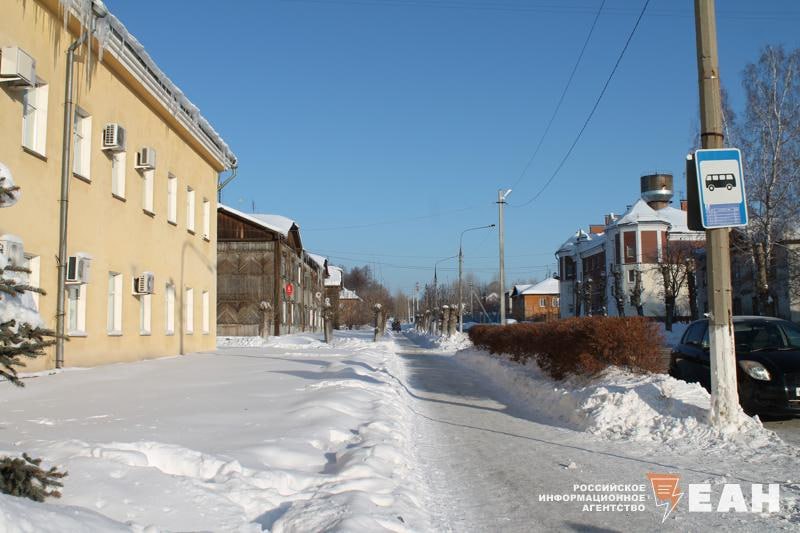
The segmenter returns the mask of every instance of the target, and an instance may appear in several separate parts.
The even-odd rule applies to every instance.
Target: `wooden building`
[[[340,312],[340,304],[339,299],[340,293],[343,288],[343,268],[331,265],[327,265],[327,275],[324,281],[325,293],[325,298],[330,304],[333,311],[333,329],[339,329],[341,321]]]
[[[256,336],[279,335],[304,331],[320,331],[322,327],[322,305],[327,263],[322,257],[307,253],[303,250],[299,227],[294,221],[280,215],[248,214],[220,204],[217,215],[218,236],[217,249],[217,334],[221,336]]]

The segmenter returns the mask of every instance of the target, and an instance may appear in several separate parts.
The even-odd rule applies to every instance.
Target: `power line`
[[[544,13],[570,15],[594,13],[593,9],[584,6],[557,4],[524,5],[511,2],[472,2],[453,0],[432,2],[420,0],[276,0],[286,4],[306,4],[360,6],[375,8],[399,7],[447,10],[508,12],[515,13]],[[724,19],[752,21],[757,20],[783,20],[800,18],[800,12],[782,10],[726,10],[722,7],[717,13],[718,18]],[[648,17],[690,18],[694,16],[691,9],[662,9],[653,9],[647,13]],[[606,8],[606,13],[610,15],[624,16],[637,12],[634,8]]]
[[[596,111],[612,79],[618,68],[625,53],[628,48],[649,4],[650,0],[645,0],[644,4],[624,46],[621,51],[613,68],[583,125],[561,161],[551,176],[533,197],[524,203],[516,205],[509,204],[510,207],[523,207],[529,205],[537,199],[557,176],[570,156]]]
[[[346,226],[329,226],[317,228],[306,228],[302,229],[303,232],[316,231],[335,231],[339,230],[367,228],[385,225],[403,223],[407,223],[411,221],[425,220],[442,216],[448,214],[463,212],[473,210],[478,207],[493,206],[494,203],[483,204],[483,203],[462,208],[438,212],[438,213],[413,217],[405,217],[397,219]]]
[[[515,188],[524,177],[540,150],[546,137],[549,132],[560,109],[578,68],[595,28],[606,1],[602,0],[590,28],[579,54],[561,94],[557,104],[544,131],[541,136],[535,149],[519,176],[511,188]]]

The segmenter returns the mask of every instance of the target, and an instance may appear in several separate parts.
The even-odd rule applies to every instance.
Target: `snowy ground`
[[[68,371],[27,379],[25,390],[1,384],[0,452],[18,455],[24,450],[68,469],[63,498],[43,504],[6,496],[0,496],[0,531],[329,531],[427,531],[654,530],[796,530],[800,525],[800,454],[752,419],[743,419],[736,432],[717,433],[702,422],[709,397],[701,389],[661,376],[641,377],[614,371],[595,382],[552,383],[533,366],[522,367],[470,348],[467,338],[433,339],[406,332],[373,345],[370,332],[339,332],[332,347],[313,336],[295,335],[269,339],[219,339],[224,346],[212,353]],[[539,501],[541,496],[574,494],[576,484],[647,484],[647,472],[679,473],[684,492],[688,483],[710,483],[717,501],[723,483],[741,483],[749,501],[750,483],[780,483],[781,509],[773,514],[691,513],[682,502],[663,525],[647,485],[643,511],[587,512],[576,502]]]
[[[0,451],[18,456],[23,450],[46,459],[46,464],[63,465],[68,471],[62,498],[43,505],[7,496],[0,498],[0,531],[106,531],[140,529],[184,531],[318,531],[330,528],[347,531],[428,530],[427,518],[415,499],[420,493],[412,471],[409,415],[400,385],[391,376],[396,363],[391,342],[371,343],[371,332],[349,332],[329,347],[312,337],[293,335],[264,342],[248,340],[212,353],[69,371],[28,379],[22,391],[4,383],[1,388]]]

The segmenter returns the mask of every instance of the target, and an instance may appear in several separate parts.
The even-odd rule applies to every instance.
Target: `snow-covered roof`
[[[342,300],[360,300],[360,298],[355,291],[347,288],[342,288],[340,292],[339,299]]]
[[[293,226],[299,227],[294,221],[281,215],[269,214],[253,214],[252,216],[260,221],[265,225],[279,232],[285,236],[289,236],[288,235]]]
[[[238,166],[237,157],[219,134],[215,131],[206,118],[201,115],[199,110],[169,78],[158,66],[141,44],[113,14],[109,13],[101,18],[96,18],[93,13],[93,2],[84,0],[58,0],[64,14],[64,25],[67,26],[69,12],[78,20],[82,30],[95,24],[94,34],[100,49],[93,52],[89,39],[89,52],[96,54],[97,60],[102,61],[104,51],[111,53],[133,76],[143,88],[153,95],[199,142],[217,158],[224,168],[229,169]]]
[[[218,204],[219,209],[243,218],[257,225],[274,232],[279,233],[286,237],[289,233],[293,226],[299,227],[294,221],[286,217],[280,215],[266,214],[245,213],[223,204]]]
[[[683,210],[668,206],[662,209],[656,210],[651,207],[642,199],[640,199],[628,209],[625,214],[612,224],[617,226],[629,224],[636,224],[644,222],[658,222],[670,225],[672,231],[680,232],[683,231],[689,232],[687,224],[687,213]]]
[[[316,263],[321,269],[324,269],[327,261],[327,258],[323,256],[316,254],[308,252],[306,252],[306,253],[310,259]]]
[[[339,267],[328,265],[328,277],[325,279],[324,284],[326,286],[330,286],[334,287],[342,285],[343,270]]]
[[[557,295],[560,293],[559,284],[559,280],[554,278],[547,278],[545,280],[530,286],[521,293],[524,295],[539,295],[543,294],[552,295]]]
[[[527,289],[533,286],[533,284],[516,284],[518,285],[514,285],[513,289],[510,291],[512,295],[520,294]]]

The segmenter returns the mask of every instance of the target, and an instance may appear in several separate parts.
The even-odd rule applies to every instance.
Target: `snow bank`
[[[765,429],[757,418],[750,418],[740,411],[735,424],[721,431],[707,424],[707,414],[710,407],[710,396],[698,383],[689,384],[663,374],[638,375],[612,367],[593,380],[570,378],[561,382],[554,381],[543,373],[534,362],[522,365],[477,349],[459,351],[455,356],[458,361],[472,368],[542,417],[569,428],[590,433],[609,440],[648,441],[676,449],[701,450],[712,448],[736,449],[744,453],[764,453],[764,447],[772,447],[775,452],[786,451],[783,442],[771,431]]]
[[[414,330],[408,330],[403,333],[417,344],[425,348],[437,349],[444,351],[454,351],[464,349],[473,345],[466,333],[460,333],[456,332],[452,337],[434,335],[430,335],[418,332]]]
[[[414,473],[412,422],[403,387],[392,377],[400,373],[391,338],[373,344],[371,332],[339,332],[330,346],[319,341],[319,335],[301,334],[261,340],[239,338],[227,341],[234,346],[211,353],[136,362],[42,376],[20,391],[0,386],[0,401],[3,405],[0,451],[15,455],[25,451],[69,472],[61,499],[41,504],[15,498],[0,499],[0,531],[128,531],[185,530],[257,532],[354,531],[416,531],[429,529],[429,519],[420,502],[421,491]]]

